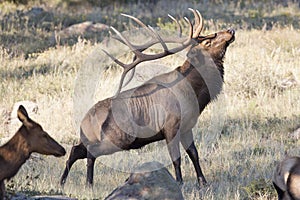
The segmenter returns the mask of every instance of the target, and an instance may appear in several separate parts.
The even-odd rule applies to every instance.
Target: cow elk
[[[53,155],[57,157],[64,156],[66,152],[64,148],[60,145],[44,131],[42,127],[37,123],[30,119],[25,108],[21,105],[17,111],[17,115],[19,119],[23,124],[15,134],[7,143],[0,147],[0,183],[1,187],[0,194],[0,200],[4,199],[5,193],[5,186],[4,181],[8,180],[14,176],[25,162],[30,157],[31,153],[35,152],[46,155]]]
[[[105,51],[108,56],[124,69],[117,94],[113,97],[98,102],[87,112],[80,125],[80,141],[78,145],[73,146],[63,174],[61,178],[61,186],[65,184],[69,172],[73,164],[79,159],[87,158],[87,185],[93,185],[93,178],[94,162],[98,156],[111,154],[124,150],[137,149],[153,142],[165,139],[175,170],[176,181],[182,183],[181,163],[179,143],[182,144],[193,164],[196,172],[200,186],[207,183],[200,167],[198,153],[194,143],[192,129],[195,125],[199,116],[204,109],[220,92],[222,88],[224,71],[223,66],[223,60],[227,47],[235,40],[235,31],[231,29],[204,36],[200,35],[203,28],[203,20],[198,10],[190,9],[193,13],[195,18],[194,25],[186,18],[189,28],[189,38],[163,38],[152,28],[145,25],[139,20],[132,16],[126,15],[144,28],[152,39],[144,44],[139,46],[133,44],[113,27],[112,29],[116,34],[115,38],[129,47],[135,56],[131,64],[125,64]],[[158,59],[178,52],[187,49],[187,57],[181,66],[170,72],[156,76],[141,86],[126,91],[120,92],[126,73],[137,66],[141,62]],[[159,44],[163,48],[162,52],[154,54],[149,54],[142,52],[155,44]],[[176,43],[176,47],[169,49],[167,43]],[[177,24],[181,30],[178,21],[171,17]]]
[[[279,200],[300,200],[300,157],[288,157],[278,164],[275,170],[273,178],[273,184],[277,192]]]

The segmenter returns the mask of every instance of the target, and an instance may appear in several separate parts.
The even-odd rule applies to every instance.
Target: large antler
[[[190,9],[193,13],[195,17],[195,22],[194,26],[196,26],[195,32],[193,26],[189,19],[185,17],[185,21],[189,24],[189,36],[187,39],[181,38],[171,39],[173,38],[167,38],[163,39],[151,26],[147,26],[142,22],[138,19],[130,15],[122,14],[124,16],[132,19],[147,31],[150,36],[151,36],[152,40],[151,40],[145,44],[141,45],[134,45],[129,41],[117,30],[113,27],[110,28],[117,34],[116,39],[130,48],[130,50],[134,53],[135,57],[132,63],[127,64],[123,63],[114,57],[104,50],[103,50],[113,61],[119,65],[124,69],[121,77],[118,89],[114,97],[116,97],[120,92],[126,75],[131,69],[135,69],[138,64],[142,62],[147,61],[158,59],[169,55],[174,54],[188,47],[192,42],[192,40],[197,38],[201,32],[203,27],[203,21],[200,13],[198,10]],[[159,43],[163,47],[163,52],[155,54],[146,54],[142,52],[152,46]],[[167,47],[166,43],[177,43],[181,44],[180,46],[170,49]],[[182,30],[181,26],[177,20],[170,15],[168,16],[174,21],[175,21],[178,27],[179,35],[181,35],[181,30]],[[130,80],[131,80],[133,75],[132,73]]]

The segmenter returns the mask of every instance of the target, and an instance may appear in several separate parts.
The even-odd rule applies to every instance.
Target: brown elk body
[[[20,106],[17,113],[19,119],[23,124],[11,139],[7,143],[0,147],[0,182],[1,186],[0,195],[0,199],[4,199],[5,192],[5,188],[4,181],[9,179],[16,175],[20,168],[26,161],[30,157],[31,153],[35,152],[46,155],[53,155],[57,157],[65,155],[66,152],[65,149],[46,133],[39,124],[30,119],[24,107]]]
[[[279,200],[300,200],[300,157],[288,157],[278,164],[278,165],[275,170],[273,178],[273,184],[277,192]]]
[[[197,27],[198,33],[194,34],[189,51],[183,65],[168,73],[157,76],[153,78],[139,87],[122,92],[115,97],[106,99],[95,104],[87,113],[81,123],[80,138],[80,144],[73,146],[63,174],[61,178],[61,184],[64,185],[69,172],[73,164],[79,159],[87,158],[87,184],[93,184],[93,170],[96,157],[111,154],[118,151],[140,148],[145,145],[153,142],[165,139],[175,170],[176,180],[182,184],[181,164],[179,146],[180,142],[181,143],[192,161],[196,172],[199,184],[205,184],[206,182],[199,163],[198,153],[194,143],[192,129],[195,125],[199,116],[208,103],[214,99],[218,95],[221,90],[223,81],[223,60],[226,50],[230,43],[234,41],[234,30],[229,30],[220,32],[206,36],[200,36],[201,28]],[[146,48],[140,48],[142,52]],[[128,41],[124,42],[128,46]],[[134,54],[138,56],[140,52]],[[118,64],[120,63],[113,58]],[[202,26],[202,23],[197,22]]]

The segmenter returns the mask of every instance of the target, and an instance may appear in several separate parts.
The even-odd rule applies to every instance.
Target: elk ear
[[[193,47],[188,51],[187,56],[189,58],[195,58],[193,57],[197,56],[197,52],[198,52],[197,48]]]
[[[32,123],[29,121],[31,121],[25,108],[23,107],[25,106],[20,105],[17,112],[18,119],[28,128],[32,127]]]
[[[204,64],[205,62],[205,58],[201,48],[199,46],[195,46],[194,48],[193,46],[187,54],[188,59],[189,59],[191,63],[192,61],[192,64]]]

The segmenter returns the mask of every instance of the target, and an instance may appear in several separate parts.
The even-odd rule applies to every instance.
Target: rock
[[[109,29],[109,26],[99,23],[94,23],[90,21],[85,21],[85,22],[74,24],[58,32],[58,36],[64,38],[80,35],[84,35],[88,33],[96,33],[104,31]]]
[[[24,194],[16,194],[14,195],[10,195],[9,194],[8,199],[15,200],[76,200],[78,199],[63,196],[59,195],[49,196],[38,196],[28,197]]]
[[[58,195],[56,196],[35,196],[30,198],[33,200],[76,200],[78,199],[72,198],[71,198],[63,196]]]
[[[35,17],[33,18],[38,17],[44,12],[45,12],[43,8],[39,7],[32,7],[29,11],[25,12],[25,15],[31,17]]]
[[[297,139],[297,141],[300,137],[300,127],[296,128],[291,134],[290,132],[290,137],[294,139]]]
[[[286,89],[294,87],[299,86],[300,83],[299,82],[296,77],[294,73],[290,72],[286,74],[284,80],[283,78],[280,82],[279,80],[279,88],[284,89]]]
[[[134,171],[123,185],[115,189],[111,194],[107,196],[105,200],[139,200],[141,199],[154,200],[158,199],[163,200],[184,200],[182,193],[178,184],[169,172],[161,163],[155,162],[149,162],[142,165],[136,169]]]

